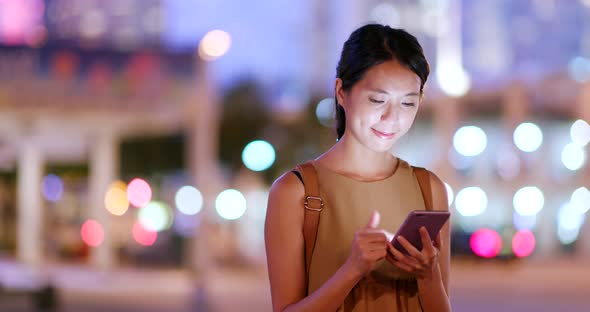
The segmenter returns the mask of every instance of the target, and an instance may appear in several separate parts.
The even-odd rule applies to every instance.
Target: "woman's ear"
[[[335,83],[335,96],[337,103],[343,107],[345,107],[345,103],[344,98],[345,92],[342,87],[342,79],[338,78],[336,78]]]

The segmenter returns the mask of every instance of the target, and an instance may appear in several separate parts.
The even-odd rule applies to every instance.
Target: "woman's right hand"
[[[373,211],[370,220],[366,226],[356,231],[349,256],[345,264],[346,268],[359,279],[367,275],[375,267],[378,262],[386,257],[388,248],[389,241],[385,231],[378,228],[380,220],[380,216],[377,211]]]

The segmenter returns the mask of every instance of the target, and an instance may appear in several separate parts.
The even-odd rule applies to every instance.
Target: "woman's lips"
[[[372,130],[379,138],[387,140],[393,139],[395,135],[395,133],[384,133],[379,131],[372,128]]]

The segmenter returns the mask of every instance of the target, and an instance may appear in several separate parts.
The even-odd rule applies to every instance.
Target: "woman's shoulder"
[[[279,199],[296,198],[303,198],[304,194],[304,187],[300,179],[293,170],[288,170],[290,171],[285,172],[275,180],[272,184],[270,188],[270,196],[279,197]]]

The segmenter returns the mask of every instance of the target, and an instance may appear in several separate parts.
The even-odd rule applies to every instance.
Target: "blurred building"
[[[87,261],[99,267],[143,264],[193,266],[204,249],[218,260],[263,262],[262,229],[268,183],[296,163],[314,157],[334,141],[330,133],[333,80],[341,46],[351,31],[370,20],[406,29],[419,38],[432,65],[424,106],[414,129],[394,151],[410,162],[433,169],[448,183],[457,254],[514,257],[590,254],[590,232],[584,224],[588,209],[590,170],[587,164],[590,111],[590,8],[587,1],[403,1],[258,1],[250,3],[246,14],[240,1],[127,0],[95,1],[53,0],[0,1],[0,174],[1,247],[19,260],[32,264],[48,261]]]

